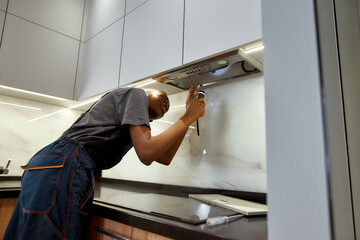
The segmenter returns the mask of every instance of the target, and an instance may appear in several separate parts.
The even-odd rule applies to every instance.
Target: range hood
[[[154,76],[153,79],[161,83],[167,84],[180,89],[185,90],[189,89],[194,84],[205,86],[208,85],[218,83],[240,77],[245,76],[263,71],[262,58],[262,48],[257,51],[247,51],[242,48],[239,48],[207,59],[202,61],[190,64],[177,69]]]

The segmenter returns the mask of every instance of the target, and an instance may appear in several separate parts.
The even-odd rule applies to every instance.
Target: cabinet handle
[[[130,240],[130,239],[120,236],[111,232],[107,231],[100,227],[95,227],[95,231],[103,234],[112,238],[119,240]]]

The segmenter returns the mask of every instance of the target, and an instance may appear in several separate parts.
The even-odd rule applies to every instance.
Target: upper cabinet
[[[185,0],[185,16],[184,39],[184,64],[224,51],[262,38],[261,9],[261,0]]]
[[[0,10],[6,11],[7,4],[8,0],[0,0]]]
[[[261,19],[261,0],[102,0],[64,0],[60,2],[43,0],[0,0],[0,39],[2,39],[0,51],[0,84],[70,99],[81,100],[107,91],[181,66],[240,46],[262,38]]]
[[[25,19],[29,21],[44,27],[55,31],[75,39],[80,40],[80,36],[83,16],[84,6],[85,0],[67,0],[57,1],[35,0],[9,0],[8,12],[14,15]]]
[[[120,76],[120,85],[127,84],[181,65],[182,61],[183,25],[184,0],[149,0],[125,16],[125,21]]]
[[[85,21],[84,20],[83,36],[82,41],[87,41],[94,36],[104,30],[108,27],[115,23],[120,19],[124,17],[125,11],[125,0],[92,0],[86,2]]]
[[[4,12],[0,10],[0,47],[1,45],[1,39],[3,27],[5,15],[5,12]]]
[[[148,1],[150,0],[128,0],[126,4],[126,14],[127,14],[143,4]]]
[[[7,14],[0,52],[0,84],[61,97],[72,99],[73,95],[79,44],[78,41],[25,20],[9,14]]]
[[[114,88],[118,87],[120,62],[122,36],[123,30],[123,19],[122,18],[85,43],[82,43],[81,56],[79,61],[78,74],[75,89],[75,99],[79,100],[93,96]]]
[[[79,100],[93,96],[118,87],[119,81],[120,60],[124,20],[125,10],[125,0],[95,0],[86,2],[85,20],[82,37],[84,41],[81,43],[80,56],[78,67],[78,73],[75,88],[75,99]]]

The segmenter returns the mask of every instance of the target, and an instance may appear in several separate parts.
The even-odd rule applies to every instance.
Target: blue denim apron
[[[30,239],[83,239],[86,235],[89,212],[94,193],[95,179],[97,169],[82,147],[77,141],[62,136],[58,140],[47,146],[34,155],[27,165],[22,167],[25,170],[22,177],[22,185],[20,194],[12,216],[5,233],[4,240]]]

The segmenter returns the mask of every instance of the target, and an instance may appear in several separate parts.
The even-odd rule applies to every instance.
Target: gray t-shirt
[[[70,128],[63,133],[64,136],[74,139],[83,144],[85,150],[90,156],[99,170],[111,168],[121,161],[122,158],[132,146],[132,143],[129,131],[129,125],[144,125],[150,128],[149,120],[148,105],[149,105],[147,96],[144,90],[136,88],[122,88],[113,91],[106,94],[86,112],[81,115]]]

